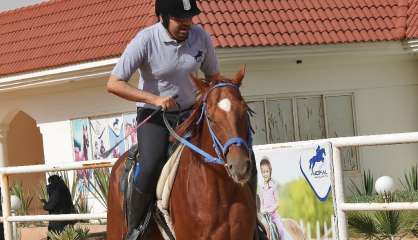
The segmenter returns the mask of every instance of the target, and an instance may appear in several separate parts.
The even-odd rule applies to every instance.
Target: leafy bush
[[[89,230],[88,229],[80,228],[76,228],[72,226],[66,226],[63,232],[59,233],[53,232],[48,232],[48,237],[52,240],[85,240],[87,239]]]
[[[414,211],[366,211],[364,212],[350,212],[348,215],[348,222],[350,231],[361,235],[367,239],[401,239],[410,233],[416,236],[418,235],[418,212]],[[370,194],[370,191],[366,191],[367,187],[365,185],[371,185],[373,178],[369,170],[367,174],[363,171],[363,187],[354,186],[353,195],[349,200],[351,202],[375,202],[379,203],[388,202],[414,202],[418,201],[418,191],[414,190],[414,181],[416,181],[416,167],[412,167],[404,176],[400,181],[404,189],[390,194],[389,198],[385,199],[383,196],[375,194]]]
[[[404,189],[404,190],[411,191],[418,191],[418,166],[416,165],[414,166],[413,166],[404,173],[404,178],[399,180]]]
[[[366,195],[367,196],[371,196],[373,195],[374,183],[374,178],[372,174],[371,173],[370,169],[369,169],[366,174],[366,171],[363,171],[362,183],[360,187],[355,184],[355,182],[351,180],[351,187],[349,187],[350,190],[353,195],[358,196],[362,196]]]
[[[93,175],[94,183],[93,181],[89,179],[89,187],[88,189],[96,199],[100,202],[103,207],[107,209],[107,199],[109,188],[110,170],[106,168],[102,168],[104,169],[94,169],[93,171]]]
[[[24,191],[23,186],[21,182],[19,182],[13,184],[10,190],[11,194],[17,196],[21,202],[21,206],[20,207],[17,211],[17,215],[28,215],[29,209],[34,197],[27,192]]]

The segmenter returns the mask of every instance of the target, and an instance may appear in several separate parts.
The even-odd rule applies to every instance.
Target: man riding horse
[[[142,224],[149,207],[155,200],[155,192],[157,181],[163,166],[168,158],[167,154],[169,145],[169,133],[163,121],[162,112],[165,111],[172,124],[178,120],[184,120],[196,102],[196,87],[190,79],[190,75],[197,73],[199,69],[204,73],[207,80],[219,78],[219,65],[214,48],[209,35],[203,28],[192,23],[193,17],[201,12],[197,5],[195,0],[156,0],[155,12],[160,21],[153,25],[141,30],[128,45],[113,70],[107,84],[107,90],[115,95],[137,103],[137,122],[141,124],[152,112],[159,111],[137,129],[138,145],[139,157],[138,155],[139,166],[135,173],[135,184],[131,198],[127,200],[128,222],[128,236]],[[127,82],[138,68],[140,72],[138,88],[131,85]],[[256,190],[256,171],[254,167],[252,176],[251,187],[255,196]]]

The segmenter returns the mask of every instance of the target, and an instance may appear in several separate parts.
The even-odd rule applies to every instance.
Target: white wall
[[[38,124],[42,135],[43,140],[44,152],[45,164],[64,163],[73,162],[74,160],[73,155],[71,129],[71,125],[69,120],[64,121],[60,121],[42,124]]]
[[[418,61],[410,56],[398,56],[377,56],[373,57],[361,56],[340,56],[315,58],[311,57],[301,58],[303,64],[296,64],[296,59],[284,59],[273,62],[269,61],[247,62],[247,73],[242,91],[249,98],[266,94],[281,96],[307,94],[350,92],[354,93],[357,131],[357,135],[364,135],[403,132],[418,131]],[[360,148],[360,168],[365,169],[370,169],[375,176],[388,175],[398,178],[406,168],[418,163],[418,144],[401,145]],[[223,65],[228,75],[232,76],[240,68],[238,64]],[[359,173],[346,173],[347,176],[359,177]]]
[[[397,132],[418,131],[418,64],[415,58],[405,55],[358,55],[342,56],[295,57],[271,60],[244,61],[240,60],[223,62],[221,66],[225,75],[233,75],[238,71],[239,65],[245,63],[247,67],[247,74],[243,84],[242,91],[245,96],[249,98],[264,95],[287,95],[350,92],[354,92],[358,135],[362,135]],[[71,137],[68,119],[131,111],[135,111],[135,105],[105,92],[106,78],[68,83],[50,87],[46,89],[35,89],[9,93],[0,95],[0,122],[10,111],[23,110],[37,121],[42,130],[45,149],[45,161],[70,161],[72,156],[71,149]],[[418,162],[418,151],[416,145],[407,145],[373,148],[364,148],[360,149],[361,167],[370,168],[376,176],[382,174],[389,174],[396,177],[401,175],[401,171],[412,164]],[[296,64],[296,59],[301,59],[303,64]]]

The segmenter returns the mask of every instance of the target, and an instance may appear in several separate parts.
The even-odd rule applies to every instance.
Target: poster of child
[[[259,189],[260,207],[260,211],[264,218],[266,222],[268,227],[267,231],[269,232],[270,238],[272,240],[276,239],[285,240],[291,240],[293,239],[285,228],[281,219],[277,211],[279,206],[278,195],[279,194],[277,182],[272,178],[272,166],[268,157],[264,156],[260,161],[259,166],[263,180]]]
[[[258,173],[258,206],[259,216],[269,235],[269,240],[299,240],[306,239],[310,236],[317,236],[317,228],[315,227],[318,221],[320,225],[320,233],[321,239],[332,239],[331,232],[327,227],[332,225],[331,220],[334,217],[332,196],[323,201],[320,200],[312,189],[301,170],[300,161],[303,156],[315,156],[317,146],[304,147],[300,148],[285,148],[262,145],[253,147],[256,160],[256,165]]]

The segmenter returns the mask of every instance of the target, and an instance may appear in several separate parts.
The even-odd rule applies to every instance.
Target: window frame
[[[323,108],[324,120],[324,127],[326,138],[330,138],[329,135],[328,122],[327,105],[326,101],[327,97],[338,97],[349,96],[351,99],[351,103],[353,123],[353,128],[354,136],[358,136],[358,129],[356,109],[355,93],[350,91],[348,92],[330,92],[326,93],[322,92],[302,93],[298,93],[292,94],[288,93],[284,94],[271,94],[256,96],[245,96],[244,98],[246,102],[263,102],[264,110],[264,122],[266,131],[265,135],[266,144],[274,144],[270,138],[270,129],[268,126],[268,106],[267,101],[290,100],[292,105],[293,127],[294,141],[300,141],[300,134],[298,126],[299,122],[297,114],[297,99],[303,98],[316,97],[320,97]],[[351,170],[344,170],[345,173],[359,173],[361,168],[360,163],[360,152],[358,147],[353,147],[355,148],[354,153],[356,155],[357,163],[357,169]]]

